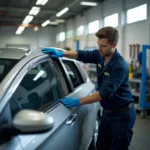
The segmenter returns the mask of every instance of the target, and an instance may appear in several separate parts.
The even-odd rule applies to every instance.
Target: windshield
[[[0,83],[8,73],[15,65],[18,61],[19,60],[9,59],[1,59],[0,57]]]

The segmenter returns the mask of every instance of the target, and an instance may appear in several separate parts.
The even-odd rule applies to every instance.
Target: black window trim
[[[61,82],[58,74],[57,73],[57,69],[56,69],[54,64],[53,61],[56,61],[57,62],[59,66],[61,71],[62,71],[62,73],[64,76],[65,82],[66,80],[66,86],[67,84],[69,94],[68,95],[72,92],[72,89],[69,81],[68,80],[66,73],[63,67],[60,59],[57,59],[53,58],[52,61],[52,63],[54,67],[55,73],[56,71],[56,76],[58,77],[60,84],[60,88],[61,86]],[[65,97],[65,93],[63,87],[62,90]]]
[[[63,68],[65,72],[65,74],[70,85],[71,85],[71,89],[72,91],[70,92],[74,93],[75,91],[76,90],[82,86],[84,84],[85,84],[84,80],[80,71],[79,70],[79,69],[76,63],[76,60],[71,59],[67,58],[60,58],[60,61]],[[75,89],[72,82],[67,72],[67,70],[64,64],[63,60],[66,61],[64,60],[73,62],[77,69],[83,81],[84,82],[79,85],[79,87],[78,85]]]

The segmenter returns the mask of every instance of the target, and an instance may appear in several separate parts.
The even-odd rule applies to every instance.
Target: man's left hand
[[[60,101],[67,107],[76,107],[80,106],[80,99],[69,98],[65,98]]]

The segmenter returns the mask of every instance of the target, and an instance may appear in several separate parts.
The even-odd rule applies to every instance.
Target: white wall
[[[57,46],[62,48],[66,46],[70,46],[72,49],[76,49],[76,44],[73,38],[76,38],[80,39],[80,48],[82,49],[86,47],[92,47],[97,46],[95,34],[88,35],[88,23],[97,20],[101,21],[100,22],[100,28],[103,27],[104,23],[104,17],[105,17],[114,13],[119,13],[119,25],[117,28],[119,32],[120,36],[119,42],[117,47],[120,53],[124,56],[127,61],[129,61],[129,44],[134,44],[138,43],[142,45],[143,44],[150,44],[150,1],[148,0],[107,0],[102,3],[101,3],[96,7],[92,7],[87,11],[82,13],[75,17],[70,19],[63,24],[60,25],[56,27],[51,27],[51,26],[43,28],[41,28],[38,32],[34,32],[32,28],[26,29],[21,36],[15,35],[16,27],[0,27],[0,47],[5,47],[7,43],[8,44],[24,44],[32,46],[30,47],[39,46]],[[127,10],[140,5],[145,4],[143,3],[147,3],[147,9],[148,7],[147,13],[148,17],[147,20],[142,21],[130,24],[126,24],[126,12]],[[62,42],[56,42],[56,35],[61,32],[66,32],[69,30],[74,30],[74,37],[67,40]],[[84,25],[85,29],[84,34],[83,36],[77,37],[75,33],[76,29],[79,25]]]
[[[142,45],[145,44],[150,44],[150,33],[149,29],[150,23],[150,8],[149,10],[150,6],[150,1],[148,0],[126,0],[125,6],[125,10],[127,10],[143,4],[147,3],[147,10],[148,8],[147,17],[148,19],[143,21],[137,22],[130,24],[125,25],[125,29],[124,32],[125,36],[124,43],[125,41],[124,48],[124,54],[123,52],[125,59],[129,62],[130,62],[129,53],[129,44],[134,44],[138,43]]]
[[[122,29],[123,27],[121,22],[122,18],[121,15],[123,11],[123,0],[111,0],[111,4],[109,0],[105,0],[107,1],[104,1],[104,3],[102,3],[103,12],[103,16],[102,20],[103,19],[108,16],[113,15],[111,14],[118,13],[119,15],[119,21],[118,19],[119,26],[116,28],[119,32],[119,39],[117,47],[118,51],[123,55],[123,51],[122,46],[123,43],[121,42],[124,40],[122,35],[123,33],[122,34]]]
[[[87,33],[87,26],[89,22],[94,21],[98,19],[100,22],[100,28],[103,27],[104,23],[104,18],[109,15],[116,13],[120,14],[119,15],[119,26],[116,28],[119,32],[119,37],[118,47],[117,45],[118,50],[124,57],[128,62],[129,60],[129,44],[134,44],[138,43],[142,45],[143,44],[150,44],[150,1],[148,0],[111,0],[107,0],[102,3],[96,7],[93,7],[87,11],[83,13],[83,16],[79,15],[65,23],[67,24],[69,23],[70,29],[72,25],[72,27],[74,31],[77,26],[82,25],[84,24],[85,28],[85,31],[83,36],[79,37],[80,41],[81,48],[88,47],[92,47],[97,45],[96,42],[95,34],[89,35]],[[126,12],[127,10],[140,5],[144,4],[147,3],[147,9],[148,7],[147,16],[147,20],[142,21],[130,24],[126,24]],[[72,41],[70,40],[66,43],[65,42],[63,43],[68,44]],[[66,31],[68,30],[68,25],[67,26]],[[70,46],[73,45],[72,43]]]
[[[67,31],[72,30],[73,32],[73,37],[71,38],[66,40],[66,42],[64,46],[64,47],[67,46],[73,49],[75,46],[75,44],[73,38],[74,36],[75,38],[75,30],[76,28],[74,24],[75,21],[73,19],[69,19],[65,25],[66,32]]]
[[[45,46],[54,46],[56,45],[56,41],[55,37],[56,33],[55,32],[55,28],[53,27],[40,28],[40,30],[36,32],[33,31],[33,28],[29,28],[24,30],[24,32],[20,35],[16,35],[15,33],[17,29],[17,27],[0,27],[0,47],[7,47],[5,46],[9,44],[12,45],[29,45],[30,47]]]
[[[125,42],[124,46],[125,44],[124,55],[124,56],[127,61],[131,60],[129,58],[129,44],[148,44],[149,42],[149,36],[150,38],[149,34],[150,34],[147,29],[147,21],[143,21],[139,22],[127,25],[126,27],[125,25]]]

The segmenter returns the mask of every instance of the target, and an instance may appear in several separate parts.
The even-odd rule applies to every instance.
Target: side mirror
[[[49,130],[53,127],[54,123],[54,122],[53,118],[42,112],[33,110],[24,109],[24,110],[19,111],[15,116],[13,120],[13,127],[19,130],[20,132],[21,130],[21,134],[28,133],[38,133],[45,132]]]

